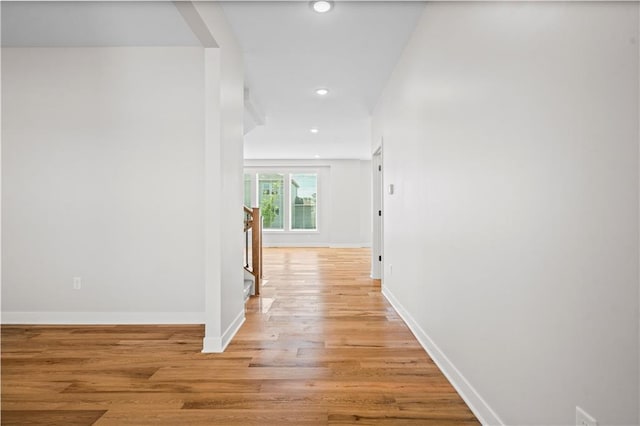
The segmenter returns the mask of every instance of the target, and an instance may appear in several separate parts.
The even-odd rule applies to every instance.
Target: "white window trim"
[[[321,184],[320,180],[321,172],[316,168],[294,168],[286,167],[280,168],[246,167],[250,170],[244,174],[251,174],[252,205],[259,206],[259,183],[258,174],[279,174],[284,176],[285,183],[284,188],[283,207],[285,211],[283,229],[271,229],[263,228],[263,232],[277,234],[321,234],[320,214],[318,206],[320,205],[320,188]],[[291,229],[291,208],[290,204],[291,176],[294,174],[314,174],[316,177],[316,229]]]

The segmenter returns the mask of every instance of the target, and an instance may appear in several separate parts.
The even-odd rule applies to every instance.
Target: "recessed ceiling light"
[[[311,5],[314,10],[319,13],[323,13],[327,12],[331,10],[333,6],[333,2],[331,1],[323,0],[319,0],[317,1],[313,1],[312,0]]]
[[[315,156],[314,154],[314,158],[316,158],[316,159],[321,157],[319,156],[321,155],[316,154]]]
[[[319,131],[319,129],[315,128],[311,128],[310,131],[312,133],[317,134]]]
[[[329,92],[329,90],[325,88],[319,88],[315,90],[315,92],[317,95],[324,96],[328,94]]]

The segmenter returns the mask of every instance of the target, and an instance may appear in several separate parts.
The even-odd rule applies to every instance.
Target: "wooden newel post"
[[[255,295],[260,295],[260,286],[262,274],[262,221],[260,215],[260,208],[254,207],[252,210],[252,219],[253,223],[252,236],[252,262],[253,274],[255,278]]]

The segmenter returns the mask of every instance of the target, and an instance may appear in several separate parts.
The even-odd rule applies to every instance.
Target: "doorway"
[[[372,217],[373,230],[371,259],[371,277],[375,279],[382,279],[383,251],[383,168],[382,145],[382,140],[381,145],[374,153],[372,159],[372,195],[373,219]]]

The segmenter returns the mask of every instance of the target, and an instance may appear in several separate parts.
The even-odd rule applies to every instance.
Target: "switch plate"
[[[598,426],[596,419],[587,413],[581,408],[577,406],[576,407],[576,426]]]
[[[82,281],[81,277],[74,277],[73,280],[73,289],[76,290],[80,290],[82,285]]]

